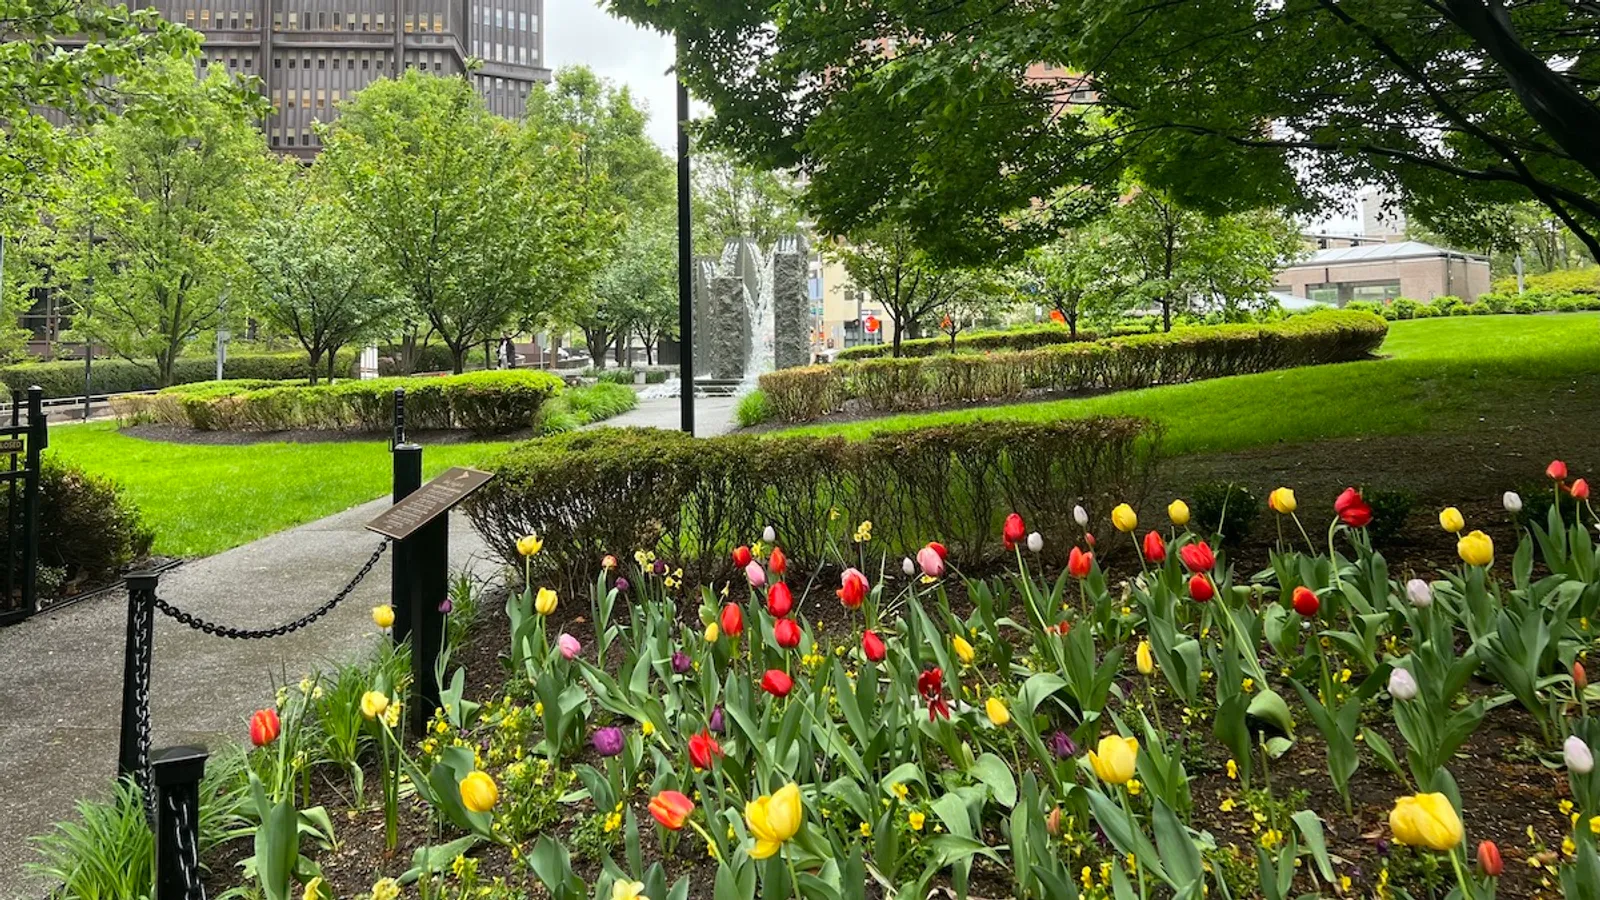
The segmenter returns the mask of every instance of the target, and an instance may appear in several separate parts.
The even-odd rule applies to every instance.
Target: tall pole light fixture
[[[676,63],[674,70],[676,89],[678,154],[677,158],[678,274],[681,430],[691,435],[695,432],[692,288],[691,197],[689,140],[687,127],[690,114],[687,86],[682,72],[687,50],[687,40],[681,33],[676,36]]]

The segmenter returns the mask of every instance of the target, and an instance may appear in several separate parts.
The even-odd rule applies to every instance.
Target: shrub
[[[1451,295],[1441,295],[1433,298],[1430,302],[1418,309],[1431,308],[1436,315],[1449,315],[1454,309],[1465,305],[1464,301],[1459,297]]]
[[[282,385],[256,386],[259,382],[215,383],[210,387],[169,389],[154,395],[114,398],[112,408],[123,420],[142,419],[204,430],[270,431],[299,429],[369,432],[386,430],[392,426],[394,389],[406,388],[406,424],[419,430],[466,429],[478,434],[506,433],[532,427],[545,401],[564,390],[564,382],[553,374],[525,368],[454,375],[343,381],[330,385]]]
[[[1383,308],[1381,304],[1370,301],[1351,301],[1342,308],[1347,311],[1364,312],[1377,314],[1381,312]]]
[[[1463,307],[1455,307],[1444,309],[1436,309],[1429,305],[1422,305],[1416,308],[1413,317],[1418,319],[1444,316],[1453,314],[1458,310],[1462,310],[1461,314],[1465,314]]]
[[[1448,309],[1448,315],[1455,316],[1466,316],[1472,314],[1473,308],[1465,305],[1457,305]],[[1421,312],[1427,308],[1424,307],[1419,310],[1419,318]]]
[[[1539,311],[1539,307],[1537,303],[1530,299],[1518,299],[1511,304],[1511,311],[1516,314],[1532,314]]]
[[[144,526],[137,511],[113,482],[46,456],[41,469],[39,495],[39,563],[42,569],[54,570],[56,585],[41,583],[41,593],[51,593],[46,588],[105,581],[130,563],[147,556],[154,535]],[[10,492],[0,492],[0,521],[9,515]],[[18,542],[12,563],[20,570],[22,548]]]
[[[700,582],[727,572],[730,549],[773,525],[793,559],[822,560],[834,514],[875,523],[871,552],[896,559],[935,539],[945,542],[957,564],[983,562],[999,551],[998,526],[1005,513],[1019,511],[1056,546],[1066,546],[1074,503],[1106,505],[1129,496],[1155,451],[1155,432],[1142,420],[1100,417],[1043,424],[991,422],[883,433],[855,443],[841,438],[730,436],[698,440],[676,432],[642,429],[598,429],[518,444],[489,465],[497,476],[467,501],[466,512],[492,548],[520,569],[514,542],[525,534],[557,535],[533,561],[539,574],[585,584],[601,556],[649,548],[672,559]]]
[[[1400,534],[1415,503],[1415,495],[1410,491],[1398,489],[1370,489],[1362,488],[1362,497],[1372,509],[1372,519],[1367,528],[1368,535],[1374,544],[1380,546],[1391,544]]]
[[[914,410],[971,402],[1016,399],[1031,391],[1119,390],[1290,367],[1363,358],[1380,346],[1388,330],[1377,317],[1339,310],[1294,317],[1272,325],[1232,325],[1206,326],[1004,353],[943,355],[926,358],[885,358],[788,369],[762,375],[759,381],[778,420],[807,421],[835,412],[850,403],[872,412]]]
[[[537,431],[546,435],[563,433],[619,415],[636,407],[638,402],[638,394],[629,387],[606,382],[600,382],[593,385],[571,388],[554,396],[540,408]]]
[[[1489,315],[1494,313],[1494,311],[1480,304],[1474,304],[1466,308],[1469,315]]]
[[[1398,297],[1388,307],[1396,319],[1411,319],[1415,317],[1416,311],[1421,304],[1414,299],[1403,297]]]
[[[1199,532],[1220,535],[1224,546],[1237,546],[1248,537],[1262,508],[1262,502],[1245,487],[1233,482],[1206,482],[1195,486],[1192,491],[1192,516]]]
[[[1477,301],[1477,305],[1485,308],[1489,311],[1495,313],[1505,313],[1510,312],[1515,296],[1502,293],[1493,292],[1480,295]]]
[[[955,342],[956,352],[983,352],[1024,350],[1095,339],[1094,333],[1080,329],[1075,338],[1066,325],[1049,323],[993,330],[977,330],[958,334]],[[951,353],[951,342],[948,335],[941,334],[934,337],[905,340],[901,343],[901,357],[926,357]],[[836,357],[836,361],[859,360],[890,356],[894,351],[891,343],[862,345],[844,349]],[[1143,326],[1136,326],[1135,330],[1142,331]]]
[[[741,397],[736,408],[736,416],[739,426],[745,428],[752,427],[770,420],[774,414],[771,403],[766,393],[760,389],[756,389]]]
[[[25,390],[32,385],[43,387],[45,399],[82,396],[84,389],[84,364],[81,360],[22,364],[0,368],[0,382],[10,389]],[[241,354],[227,358],[224,368],[225,378],[279,381],[306,380],[308,375],[308,359],[301,353],[276,354]],[[157,388],[154,362],[141,364],[119,359],[96,359],[91,366],[91,392],[96,395],[151,390]],[[207,358],[179,359],[174,366],[174,382],[178,385],[215,380],[215,360]],[[354,354],[340,353],[337,372],[350,372],[355,362]]]

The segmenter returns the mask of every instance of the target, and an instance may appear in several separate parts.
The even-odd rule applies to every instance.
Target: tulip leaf
[[[1169,868],[1169,883],[1182,894],[1186,887],[1199,882],[1203,875],[1200,851],[1186,828],[1167,804],[1156,800],[1153,817],[1154,831],[1162,862]]]
[[[1015,805],[1017,797],[1017,787],[1010,768],[1007,763],[995,754],[986,752],[976,760],[971,770],[971,774],[989,788],[990,794],[998,803],[1009,809]]]
[[[823,793],[843,801],[859,819],[870,822],[873,812],[873,805],[857,781],[851,778],[841,777],[824,787]]]
[[[1301,810],[1291,816],[1302,836],[1324,881],[1330,884],[1334,883],[1335,877],[1328,854],[1322,822],[1312,810]]]
[[[1250,702],[1245,713],[1248,717],[1271,724],[1282,733],[1292,735],[1293,731],[1293,722],[1288,706],[1280,694],[1269,688],[1263,688]]]
[[[481,839],[476,835],[468,835],[445,844],[424,846],[417,848],[413,855],[411,868],[401,875],[398,880],[403,885],[414,884],[423,874],[435,874],[445,871],[457,857],[461,856],[478,844]]]
[[[959,863],[969,861],[972,856],[981,855],[1001,865],[1006,863],[993,848],[969,836],[954,834],[936,835],[929,843],[936,853],[937,868],[943,868]]]
[[[1084,793],[1088,800],[1097,824],[1122,854],[1133,854],[1144,869],[1171,885],[1171,880],[1162,866],[1159,855],[1143,831],[1134,827],[1127,812],[1108,796],[1098,790],[1086,789]],[[1120,866],[1113,866],[1113,871],[1120,871]]]
[[[951,792],[942,795],[932,802],[931,808],[942,822],[951,835],[971,838],[974,834],[968,802],[957,792]]]
[[[1067,686],[1067,682],[1059,676],[1051,673],[1036,673],[1027,679],[1018,692],[1017,703],[1030,717],[1036,713],[1039,705],[1049,696]]]
[[[926,788],[927,784],[922,768],[916,763],[907,762],[897,767],[882,778],[879,782],[880,789],[888,796],[894,796],[893,785],[914,783],[921,784]]]

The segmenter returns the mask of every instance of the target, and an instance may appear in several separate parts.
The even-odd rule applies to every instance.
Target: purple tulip
[[[674,651],[671,657],[671,664],[674,672],[681,675],[689,672],[692,668],[692,660],[689,655],[680,650]]]
[[[624,736],[621,728],[614,726],[608,726],[596,730],[592,737],[592,744],[597,752],[604,757],[614,757],[622,751],[624,744]]]
[[[668,564],[663,560],[658,559],[654,562],[652,570],[656,576],[664,576],[668,571]]]
[[[709,729],[713,732],[720,734],[725,732],[724,714],[722,706],[718,705],[714,709],[710,717],[709,724]]]
[[[1069,758],[1075,756],[1078,751],[1077,746],[1071,737],[1065,731],[1057,730],[1048,738],[1048,744],[1052,752],[1059,758]]]
[[[447,597],[438,605],[438,611],[442,614],[448,615],[453,611],[453,601]]]
[[[615,582],[616,590],[620,593],[625,593],[629,590],[630,584],[626,577],[618,577]]]

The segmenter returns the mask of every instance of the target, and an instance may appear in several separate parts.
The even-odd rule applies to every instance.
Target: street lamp
[[[683,66],[687,52],[687,41],[680,32],[676,37],[674,76],[676,83],[677,127],[678,155],[677,159],[678,271],[681,430],[693,436],[695,429],[694,392],[692,289],[691,199],[689,142],[687,126],[690,114],[687,86],[683,76]]]

